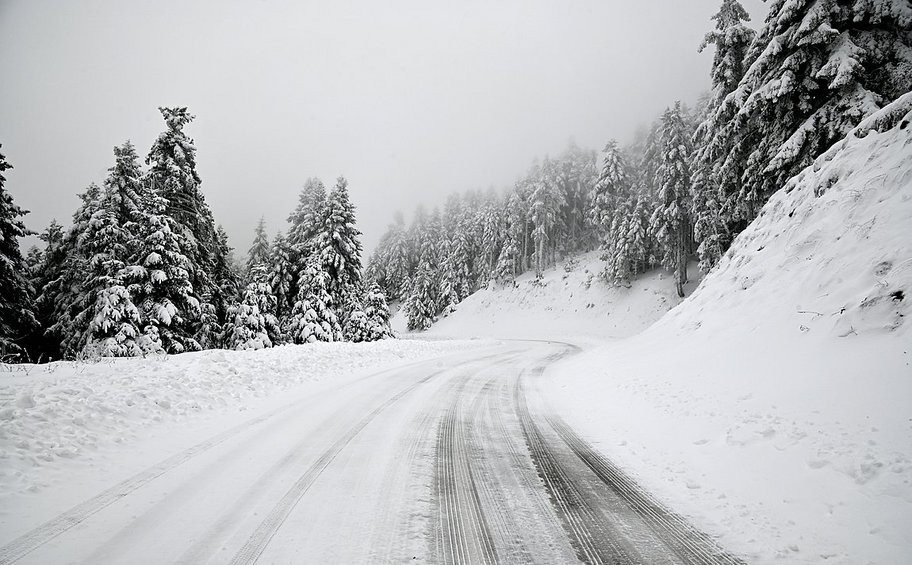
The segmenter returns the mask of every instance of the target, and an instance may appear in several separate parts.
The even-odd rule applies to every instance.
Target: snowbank
[[[644,275],[629,288],[609,287],[599,275],[605,264],[599,258],[600,252],[593,252],[576,257],[572,263],[547,270],[538,282],[531,273],[523,274],[514,284],[503,287],[496,285],[478,291],[456,306],[455,311],[435,324],[425,335],[544,339],[572,339],[589,343],[594,337],[603,343],[605,339],[629,336],[642,331],[680,302],[670,276],[659,268]],[[392,323],[397,332],[405,333],[405,319],[401,311],[394,316]],[[695,280],[685,287],[691,291],[698,284],[699,272],[692,264],[688,271]]]
[[[479,342],[387,340],[372,343],[319,343],[300,346],[286,346],[258,351],[232,351],[216,350],[146,359],[109,359],[98,363],[58,362],[45,365],[0,365],[0,500],[6,494],[40,490],[80,459],[92,458],[100,452],[116,458],[119,448],[165,423],[172,426],[248,409],[260,401],[324,381],[336,380],[367,370],[376,371],[477,346]]]
[[[566,362],[547,384],[557,409],[648,488],[751,563],[912,564],[912,321],[912,127],[907,113],[904,126],[859,137],[849,136],[775,195],[718,266],[689,298],[644,333]]]

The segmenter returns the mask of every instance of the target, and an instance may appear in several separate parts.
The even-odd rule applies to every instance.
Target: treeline
[[[758,33],[745,24],[750,18],[737,0],[724,0],[700,49],[714,45],[710,91],[691,109],[676,101],[626,148],[610,140],[597,160],[593,153],[571,146],[564,155],[537,163],[505,194],[452,196],[441,214],[436,210],[428,216],[420,207],[408,229],[397,216],[368,263],[366,275],[379,283],[389,298],[401,301],[411,329],[426,328],[474,290],[491,282],[507,283],[525,270],[541,271],[570,254],[600,247],[605,264],[603,275],[611,284],[626,285],[641,272],[659,265],[673,272],[678,295],[683,296],[689,259],[697,259],[704,273],[710,270],[774,192],[866,117],[906,93],[912,84],[912,11],[908,3],[888,0],[849,3],[802,0],[773,0],[764,26]]]
[[[159,108],[167,126],[149,150],[143,170],[134,147],[129,141],[114,149],[114,163],[101,187],[93,183],[80,195],[81,203],[68,230],[54,221],[39,236],[45,248],[33,247],[23,259],[17,239],[28,233],[20,218],[26,213],[13,204],[0,175],[0,285],[0,352],[4,361],[99,356],[143,356],[157,352],[174,353],[212,348],[257,349],[283,343],[347,340],[360,342],[390,336],[385,296],[376,288],[365,287],[361,274],[361,247],[345,179],[340,177],[329,194],[318,180],[309,181],[292,216],[289,239],[266,247],[243,269],[235,264],[225,231],[216,223],[201,190],[201,181],[196,169],[196,148],[183,129],[193,118],[185,108]],[[0,154],[0,173],[11,167]]]

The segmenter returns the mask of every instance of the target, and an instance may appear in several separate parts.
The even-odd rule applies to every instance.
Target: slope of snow
[[[530,272],[518,277],[514,285],[492,285],[473,294],[457,305],[455,311],[440,320],[428,332],[418,335],[443,336],[499,337],[541,339],[553,338],[588,343],[594,338],[603,341],[609,338],[626,337],[642,331],[679,303],[671,277],[662,270],[654,270],[641,277],[628,288],[610,288],[599,275],[605,264],[599,260],[599,252],[592,252],[575,258],[573,262],[547,270],[539,281]],[[404,314],[400,309],[391,322],[395,330],[401,334],[407,333]],[[700,275],[694,264],[688,269],[693,280],[685,287],[689,291],[696,287]]]
[[[604,452],[670,505],[752,563],[912,564],[912,298],[912,127],[907,113],[903,126],[857,138],[850,135],[773,197],[756,221],[738,238],[722,262],[683,303],[642,334],[583,354],[563,365],[545,385],[557,409]]]
[[[127,445],[147,439],[151,434],[167,435],[192,424],[196,426],[220,419],[235,420],[239,411],[252,411],[270,402],[287,401],[289,395],[308,394],[366,371],[375,372],[403,364],[479,346],[480,342],[401,340],[387,340],[370,343],[318,343],[299,346],[286,346],[258,351],[233,351],[215,350],[149,359],[109,359],[98,363],[58,362],[42,365],[0,365],[0,502],[9,495],[33,493],[60,482],[76,467],[109,465],[121,458]]]

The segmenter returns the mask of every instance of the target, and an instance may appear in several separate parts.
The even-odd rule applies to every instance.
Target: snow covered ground
[[[59,362],[43,365],[0,365],[0,508],[8,507],[10,498],[33,499],[47,488],[66,484],[76,471],[100,471],[118,465],[130,467],[123,459],[132,455],[155,459],[154,451],[171,452],[176,441],[187,442],[197,437],[196,430],[204,437],[237,420],[241,412],[252,418],[285,403],[352,379],[367,371],[375,371],[480,346],[480,342],[456,341],[388,340],[370,343],[322,343],[243,352],[216,350],[156,358],[106,360],[99,363]],[[10,517],[0,509],[0,521]]]
[[[577,343],[603,342],[611,338],[631,336],[645,329],[680,302],[670,278],[663,270],[655,270],[633,282],[631,288],[609,287],[599,275],[604,265],[597,251],[578,256],[570,265],[563,264],[546,271],[540,281],[535,280],[534,274],[527,273],[517,278],[515,285],[504,287],[497,285],[478,291],[459,304],[454,312],[439,321],[427,332],[419,335],[439,337],[459,336],[572,340]],[[390,322],[399,334],[406,334],[406,320],[400,310]],[[697,286],[700,273],[693,264],[688,270],[693,280],[685,286],[689,292]]]
[[[674,509],[752,563],[891,564],[912,562],[912,334],[909,321],[912,275],[912,127],[897,128],[841,142],[773,198],[713,272],[691,296],[643,333],[592,349],[552,371],[547,393],[556,409],[593,444]],[[593,335],[618,337],[635,334],[675,305],[670,278],[646,277],[629,290],[608,291],[595,282],[587,290],[584,283],[598,267],[590,255],[569,275],[559,269],[546,275],[544,288],[520,279],[517,288],[480,291],[431,330],[439,334],[538,337]]]

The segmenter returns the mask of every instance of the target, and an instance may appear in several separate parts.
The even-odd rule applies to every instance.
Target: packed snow
[[[319,343],[254,351],[217,350],[141,359],[103,359],[97,362],[58,362],[41,365],[0,365],[0,501],[12,495],[28,495],[62,482],[75,468],[104,467],[125,457],[137,445],[154,436],[165,436],[179,430],[190,437],[188,426],[206,427],[207,422],[235,421],[240,412],[253,413],[267,405],[305,395],[368,371],[372,372],[475,347],[482,342],[456,341],[385,340],[367,343]]]
[[[592,349],[552,370],[546,391],[556,409],[599,448],[666,503],[752,563],[894,564],[912,562],[912,362],[909,295],[912,283],[912,126],[865,133],[875,119],[826,153],[774,197],[695,292],[663,317],[674,304],[672,277],[653,273],[626,289],[605,290],[592,275],[599,269],[594,255],[584,256],[575,270],[554,269],[540,286],[527,277],[509,289],[482,289],[431,330],[446,335],[487,335],[549,338],[584,335],[629,336],[662,318],[641,334]]]

